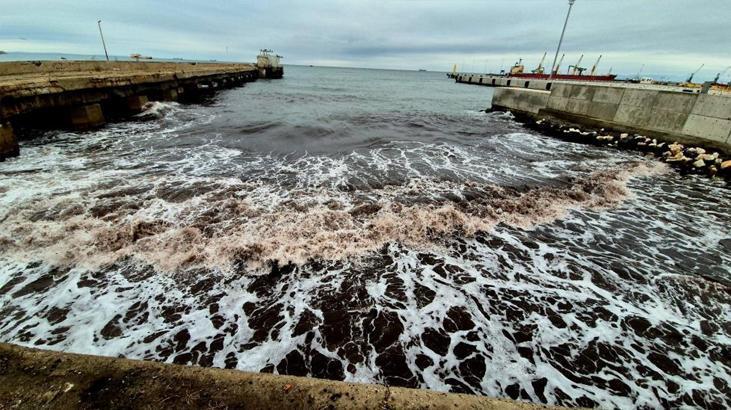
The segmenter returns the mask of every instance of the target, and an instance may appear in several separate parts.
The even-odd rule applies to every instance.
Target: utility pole
[[[102,42],[103,45],[106,58],[106,61],[109,61],[109,58],[105,42],[101,26],[101,20],[98,20],[98,26]]]
[[[564,36],[571,11],[574,4],[576,0],[568,0],[569,4],[569,8],[566,17],[565,21],[558,45],[549,77],[549,80],[551,80],[553,76],[554,72],[554,68],[558,57]]]

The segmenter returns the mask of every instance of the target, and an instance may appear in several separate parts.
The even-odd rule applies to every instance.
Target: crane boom
[[[538,67],[532,72],[535,73],[541,74],[544,72],[543,65],[545,59],[547,54],[547,52],[544,52],[544,54],[540,61]]]
[[[573,70],[572,74],[575,75],[578,73],[580,74],[580,72],[579,68],[584,56],[582,53],[579,59],[575,65],[573,66]]]
[[[686,82],[688,83],[692,83],[693,78],[704,66],[704,64],[700,64],[702,65],[694,72],[693,72],[687,80]]]
[[[718,73],[717,74],[713,82],[717,84],[721,76],[726,75],[724,74],[730,70],[731,70],[731,66],[727,67],[722,71]]]
[[[565,54],[564,52],[559,60],[553,72],[557,74],[559,71],[560,66],[564,60]]]
[[[597,67],[598,67],[600,60],[601,62],[602,55],[600,55],[597,60],[595,64],[593,66],[590,73],[591,76],[595,75]]]

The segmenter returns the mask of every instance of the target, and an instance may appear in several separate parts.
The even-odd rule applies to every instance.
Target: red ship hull
[[[607,75],[578,75],[558,74],[554,74],[552,79],[557,80],[589,81],[614,81],[617,76],[613,74]],[[546,80],[549,78],[549,74],[527,73],[522,73],[516,74],[509,75],[510,77],[527,78],[533,79]]]

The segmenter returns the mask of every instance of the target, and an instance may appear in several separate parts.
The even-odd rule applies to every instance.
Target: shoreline
[[[510,110],[494,109],[489,109],[485,112],[502,111],[508,111],[513,115],[515,120],[528,128],[541,134],[565,141],[598,146],[605,146],[627,151],[634,151],[660,160],[684,175],[688,174],[703,175],[713,178],[725,179],[727,183],[731,182],[731,158],[725,150],[706,147],[702,144],[684,145],[670,139],[660,138],[652,138],[639,134],[635,134],[602,128],[598,129],[584,126],[574,123],[547,117],[538,117],[528,114]]]

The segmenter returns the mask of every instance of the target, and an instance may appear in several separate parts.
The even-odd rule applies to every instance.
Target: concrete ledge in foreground
[[[238,371],[177,365],[37,350],[8,344],[0,344],[0,408],[38,409],[45,408],[225,408],[233,409],[244,408],[278,409],[289,408],[389,409],[539,409],[548,407],[470,395],[443,393],[421,390],[339,382],[310,378],[242,372]]]

